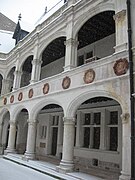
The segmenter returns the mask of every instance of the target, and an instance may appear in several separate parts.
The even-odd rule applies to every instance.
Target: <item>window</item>
[[[80,66],[84,64],[84,55],[82,55],[78,57],[78,66]]]
[[[47,126],[43,126],[45,125],[41,126],[40,131],[40,137],[41,139],[45,139],[46,137]]]

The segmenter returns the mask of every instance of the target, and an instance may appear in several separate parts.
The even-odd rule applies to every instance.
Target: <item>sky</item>
[[[21,12],[22,20],[24,21],[34,25],[38,19],[42,16],[45,10],[46,5],[48,10],[51,8],[61,0],[0,0],[0,12],[16,23],[18,22],[18,16]]]

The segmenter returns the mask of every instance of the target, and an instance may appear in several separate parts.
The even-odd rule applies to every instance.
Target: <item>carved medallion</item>
[[[88,84],[88,83],[92,83],[94,81],[95,77],[95,71],[92,69],[90,69],[86,71],[84,75],[84,79],[83,77],[85,83]]]
[[[49,84],[47,82],[45,85],[44,83],[43,92],[45,94],[47,94],[49,91]]]
[[[14,96],[13,94],[10,98],[10,103],[13,103],[14,101]]]
[[[116,75],[119,76],[125,74],[126,74],[126,73],[128,69],[128,63],[127,59],[123,58],[125,59],[120,59],[116,61],[113,68]]]
[[[70,78],[66,76],[63,80],[62,85],[63,89],[68,89],[69,88],[71,83],[71,79]]]
[[[18,96],[18,101],[21,101],[23,97],[23,93],[21,91]]]
[[[29,98],[32,98],[33,96],[33,92],[34,94],[33,89],[30,89],[28,95]]]
[[[7,104],[7,100],[6,96],[3,100],[3,104],[6,105]]]

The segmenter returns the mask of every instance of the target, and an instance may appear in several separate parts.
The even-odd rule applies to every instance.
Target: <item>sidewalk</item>
[[[33,160],[23,160],[23,157],[21,155],[15,154],[7,154],[9,155],[4,155],[3,158],[14,162],[27,167],[30,168],[34,169],[35,170],[45,174],[53,177],[57,179],[64,180],[103,180],[103,179],[93,176],[83,173],[79,172],[75,172],[63,174],[56,171],[56,165],[52,164],[48,162]]]

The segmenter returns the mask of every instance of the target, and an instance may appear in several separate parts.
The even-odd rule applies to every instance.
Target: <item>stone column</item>
[[[21,81],[22,73],[21,71],[17,70],[14,72],[14,80],[13,87],[13,91],[18,89],[19,88],[20,88]]]
[[[125,113],[121,115],[122,123],[122,131],[123,129],[122,134],[123,132],[122,137],[123,144],[122,147],[122,166],[121,177],[120,175],[119,180],[130,180],[131,170],[131,152],[130,137],[130,127],[129,118],[130,120],[129,116],[130,117],[129,113]]]
[[[35,120],[29,120],[28,123],[28,131],[27,140],[27,144],[26,148],[25,157],[29,159],[35,159],[35,149],[36,141],[37,127],[37,121]]]
[[[40,80],[41,68],[42,61],[41,61],[38,59],[34,59],[32,62],[32,68],[31,79],[30,83],[32,84]]]
[[[116,34],[116,43],[115,52],[117,52],[127,49],[128,38],[127,31],[127,19],[126,4],[126,0],[118,0],[120,1],[115,1],[115,12],[116,14],[114,15]]]
[[[0,122],[0,148],[2,145],[2,134],[3,124],[4,123]]]
[[[57,151],[56,156],[61,157],[60,154],[63,141],[63,120],[62,119],[63,115],[61,114],[60,113],[59,118],[58,128],[58,132],[57,145]]]
[[[15,153],[15,146],[16,132],[16,123],[14,121],[10,121],[9,137],[8,142],[8,146],[6,150],[6,153]]]
[[[64,71],[66,71],[70,70],[75,67],[77,66],[77,53],[78,41],[74,39],[71,38],[65,41],[66,48],[65,63]]]
[[[74,167],[73,159],[74,153],[74,141],[75,125],[75,119],[73,118],[65,118],[64,116],[63,120],[64,118],[64,131],[63,148],[63,154],[62,159],[59,166],[57,167],[58,171],[64,173],[68,172],[72,172]]]

